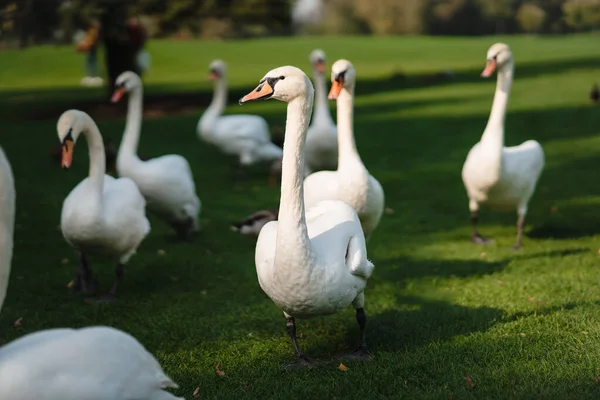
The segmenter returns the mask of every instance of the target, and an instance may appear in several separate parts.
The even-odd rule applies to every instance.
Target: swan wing
[[[33,333],[0,348],[0,399],[29,399],[38,398],[46,400],[127,400],[131,399],[170,400],[180,399],[162,389],[177,386],[164,372],[157,361],[137,340],[127,333],[108,327],[90,327],[77,330],[67,329],[55,329]]]
[[[267,143],[271,142],[268,123],[262,117],[254,115],[240,114],[234,115],[221,116],[217,119],[213,128],[216,136],[220,136],[229,140],[256,143]]]

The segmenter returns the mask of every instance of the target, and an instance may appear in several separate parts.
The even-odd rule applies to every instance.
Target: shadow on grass
[[[5,90],[0,101],[0,109],[4,110],[2,118],[37,120],[56,119],[65,109],[76,108],[88,112],[97,119],[123,117],[126,111],[126,102],[123,101],[116,105],[111,105],[104,88],[87,88],[74,87],[61,89]],[[479,77],[484,64],[479,68],[463,69],[448,76],[444,74],[406,75],[394,72],[390,76],[371,79],[361,78],[356,88],[356,96],[381,93],[405,89],[416,89],[462,83],[482,83],[488,81]],[[212,96],[212,88],[205,88],[200,90],[172,92],[172,85],[149,85],[144,100],[146,116],[161,117],[204,109],[210,103]],[[595,68],[600,61],[600,56],[565,60],[533,62],[518,64],[516,68],[516,80],[547,74],[556,74],[576,68]],[[234,104],[256,86],[252,84],[244,87],[231,87],[229,91],[228,104]],[[197,85],[202,85],[200,76]]]

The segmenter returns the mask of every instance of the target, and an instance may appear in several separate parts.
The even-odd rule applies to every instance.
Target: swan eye
[[[284,77],[283,75],[279,77],[279,80],[284,80],[285,79],[285,75]]]

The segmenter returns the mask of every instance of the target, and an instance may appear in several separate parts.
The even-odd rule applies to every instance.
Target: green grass
[[[600,188],[595,178],[600,158],[600,109],[588,105],[587,92],[598,77],[598,35],[565,37],[435,38],[307,38],[222,42],[151,42],[153,66],[146,79],[147,93],[211,89],[205,79],[209,60],[218,57],[229,61],[232,86],[236,93],[253,88],[269,69],[290,63],[309,71],[308,54],[315,46],[325,49],[330,63],[343,56],[353,62],[358,72],[355,129],[361,158],[385,188],[387,205],[395,212],[385,216],[369,244],[369,256],[377,266],[366,290],[369,344],[377,359],[369,364],[350,364],[347,372],[338,371],[335,364],[315,370],[287,372],[281,367],[294,357],[282,314],[259,288],[254,267],[254,240],[229,232],[229,222],[278,202],[278,188],[269,188],[258,169],[247,183],[232,184],[228,159],[197,139],[194,128],[200,112],[144,121],[140,151],[150,157],[174,152],[185,156],[192,166],[203,207],[203,234],[190,244],[176,242],[162,222],[152,218],[152,231],[129,264],[119,303],[109,306],[90,306],[65,288],[73,276],[76,258],[57,228],[63,198],[87,174],[87,156],[83,143],[79,144],[72,170],[66,173],[52,163],[47,152],[57,142],[55,120],[27,121],[28,110],[100,95],[101,90],[77,88],[84,60],[70,48],[45,47],[3,52],[0,67],[1,144],[13,164],[17,188],[16,245],[8,297],[0,318],[0,336],[6,341],[43,328],[107,324],[134,334],[159,360],[167,373],[182,386],[176,393],[190,399],[198,386],[201,398],[261,398],[560,399],[597,399],[600,394],[600,299],[598,267]],[[542,142],[548,163],[530,205],[523,251],[512,252],[516,218],[514,213],[482,212],[481,232],[496,239],[496,244],[483,248],[470,244],[467,201],[459,174],[466,154],[481,135],[489,113],[495,82],[479,78],[488,46],[499,40],[511,44],[516,61],[516,75],[507,118],[507,146],[532,138]],[[321,358],[356,345],[359,333],[351,307],[340,315],[300,321],[301,345],[309,355]],[[257,113],[280,125],[285,119],[285,104],[273,101],[239,107],[233,94],[227,112]],[[433,85],[422,82],[420,75],[451,68],[457,79]],[[119,143],[123,120],[98,120],[102,133]],[[112,264],[93,263],[105,290],[112,282]],[[388,79],[398,69],[408,73],[407,81]],[[213,366],[217,362],[226,375],[218,377]],[[466,384],[469,375],[476,387]]]

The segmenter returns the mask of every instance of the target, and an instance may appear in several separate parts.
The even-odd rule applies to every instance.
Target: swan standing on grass
[[[487,62],[481,77],[490,77],[497,69],[497,84],[492,108],[487,125],[480,141],[474,145],[468,154],[462,170],[462,177],[468,196],[473,230],[471,239],[474,243],[483,244],[491,241],[480,235],[477,228],[479,205],[487,205],[491,208],[500,209],[508,209],[516,207],[518,216],[516,241],[513,248],[518,249],[521,245],[525,218],[529,202],[545,164],[544,150],[536,140],[529,140],[518,146],[504,147],[504,121],[513,77],[514,65],[512,54],[508,45],[501,43],[496,43],[490,47],[487,53]]]
[[[210,64],[210,72],[209,79],[215,83],[212,102],[200,119],[197,126],[197,131],[201,139],[218,147],[223,152],[227,154],[238,155],[240,167],[238,172],[242,172],[242,168],[246,167],[261,161],[274,162],[281,159],[283,151],[271,141],[269,127],[265,119],[256,115],[247,115],[241,114],[222,116],[227,102],[227,68],[225,62],[217,59]]]
[[[308,129],[306,141],[306,156],[305,177],[319,170],[335,170],[337,167],[338,153],[338,137],[337,128],[332,118],[328,107],[325,80],[325,73],[326,69],[325,58],[325,54],[320,48],[312,51],[309,58],[313,69],[313,78],[315,90],[315,105],[310,127]]]
[[[334,171],[322,171],[311,174],[304,180],[304,199],[308,207],[323,200],[341,200],[353,207],[359,216],[366,239],[368,240],[378,225],[384,210],[385,199],[383,190],[380,184],[368,171],[361,159],[356,147],[353,129],[353,102],[356,72],[353,66],[349,61],[343,59],[335,62],[332,67],[332,87],[328,98],[337,100],[338,146],[338,169]]]
[[[150,224],[145,214],[145,201],[136,184],[130,178],[121,178],[117,179],[105,174],[105,158],[103,140],[96,124],[88,114],[77,110],[68,110],[63,113],[57,123],[58,136],[63,146],[62,167],[67,169],[71,166],[75,144],[82,133],[85,137],[88,145],[90,158],[89,177],[80,182],[64,200],[61,217],[61,227],[65,240],[80,253],[79,266],[72,290],[76,292],[89,292],[95,289],[96,283],[87,261],[87,255],[95,255],[118,260],[118,264],[115,271],[116,281],[108,294],[95,299],[97,301],[116,301],[117,288],[122,280],[126,264],[150,230]]]
[[[28,399],[53,400],[95,400],[102,399],[125,400],[133,399],[164,400],[182,399],[162,390],[167,387],[174,388],[179,387],[163,371],[155,358],[131,335],[113,328],[100,326],[80,329],[51,329],[29,334],[0,347],[0,398],[5,400]],[[10,165],[0,148],[0,310],[4,304],[11,267],[15,213],[15,189]]]
[[[147,203],[147,209],[169,224],[180,237],[187,238],[199,230],[198,218],[201,208],[201,203],[196,194],[196,189],[191,169],[186,159],[179,155],[171,154],[144,161],[138,157],[137,152],[141,128],[142,116],[143,86],[138,74],[127,71],[118,76],[115,83],[116,89],[112,98],[112,102],[117,102],[129,91],[128,113],[124,135],[117,157],[117,169],[119,176],[128,178],[134,181],[145,198]]]
[[[273,98],[288,103],[283,161],[280,204],[278,220],[267,223],[261,230],[256,244],[255,261],[260,286],[285,314],[287,331],[294,345],[296,353],[296,365],[312,365],[313,361],[302,353],[297,341],[295,318],[302,318],[339,313],[351,303],[355,308],[361,336],[359,349],[347,356],[356,359],[369,359],[373,357],[367,349],[365,332],[366,324],[366,315],[364,311],[364,290],[375,266],[368,260],[364,235],[357,215],[353,208],[341,201],[331,200],[319,202],[305,210],[303,191],[304,149],[314,96],[314,90],[310,79],[297,67],[286,66],[274,69],[266,74],[255,90],[240,99],[240,104],[255,100]]]

